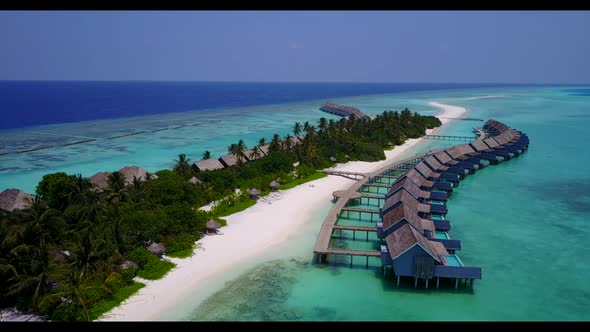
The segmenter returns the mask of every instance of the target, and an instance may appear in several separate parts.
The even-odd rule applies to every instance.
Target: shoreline
[[[207,286],[207,282],[226,273],[241,262],[254,258],[267,250],[285,243],[312,219],[313,215],[329,202],[334,191],[348,188],[356,181],[338,176],[330,176],[306,183],[284,191],[274,192],[260,199],[257,204],[245,210],[226,217],[227,226],[220,228],[221,236],[207,236],[199,241],[201,248],[196,248],[193,256],[185,259],[166,258],[178,265],[162,279],[146,282],[146,286],[96,321],[134,321],[157,320],[194,289]],[[362,172],[370,172],[395,161],[402,155],[425,138],[408,139],[405,143],[385,152],[386,160],[374,162],[353,161],[338,165],[329,169]],[[458,118],[468,111],[463,107],[448,105],[429,101],[428,105],[442,110],[435,116]],[[436,132],[440,127],[427,130],[426,135]],[[452,119],[439,119],[443,125]]]

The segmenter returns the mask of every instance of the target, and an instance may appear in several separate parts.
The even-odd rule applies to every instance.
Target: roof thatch
[[[433,172],[424,162],[419,162],[414,168],[425,177],[428,178],[432,178],[436,179],[440,178],[441,175],[442,174]]]
[[[470,143],[472,147],[476,150],[481,152],[490,150],[490,149],[482,140],[478,140]]]
[[[108,177],[112,174],[109,172],[98,172],[89,178],[89,180],[93,187],[102,191],[108,189]]]
[[[385,200],[385,202],[382,208],[383,216],[390,210],[396,206],[400,202],[406,205],[417,212],[430,213],[430,205],[424,204],[421,203],[405,190],[398,190],[398,191]]]
[[[417,211],[413,210],[410,206],[403,204],[399,204],[386,213],[383,217],[383,229],[385,230],[401,222],[405,222],[411,224],[414,228],[420,232],[420,234],[424,234],[424,230],[434,232],[435,228],[433,222],[430,220],[423,219],[418,216]]]
[[[189,182],[193,184],[198,184],[203,182],[197,178],[194,175],[192,178],[188,180]]]
[[[216,221],[212,219],[206,223],[206,228],[212,230],[216,230],[220,228],[221,226],[221,224]]]
[[[122,270],[131,268],[131,269],[135,270],[139,269],[139,265],[132,261],[126,260],[120,266],[120,267]]]
[[[279,187],[280,186],[280,182],[279,184],[278,182],[273,180],[269,185],[270,188],[275,189]]]
[[[269,151],[269,147],[270,145],[268,144],[266,144],[258,147],[261,152],[262,150],[263,155],[268,155]]]
[[[238,158],[232,154],[229,154],[219,157],[219,161],[226,167],[229,167],[238,164]],[[246,162],[247,160],[248,159],[243,159],[242,162]]]
[[[203,160],[193,163],[193,168],[195,168],[200,171],[213,170],[220,169],[224,168],[224,165],[216,158],[211,158],[209,159]]]
[[[125,180],[126,184],[132,184],[135,177],[141,181],[145,181],[147,177],[146,175],[148,171],[143,168],[138,166],[127,166],[122,168],[118,171],[118,172],[125,176]]]
[[[387,246],[392,260],[394,260],[413,246],[418,245],[428,254],[434,258],[437,262],[441,262],[439,256],[435,248],[431,243],[434,241],[430,241],[416,230],[416,229],[408,224],[402,226],[398,229],[386,237]]]
[[[0,193],[0,209],[7,210],[7,211],[20,210],[27,208],[31,205],[33,200],[33,196],[29,194],[18,189],[7,189]]]
[[[424,162],[431,166],[433,169],[438,170],[444,171],[448,170],[448,167],[441,164],[437,159],[432,156],[430,156],[425,159],[424,158]]]
[[[406,177],[402,177],[394,183],[388,192],[385,197],[388,198],[394,194],[399,190],[405,190],[416,199],[420,199],[422,198],[426,199],[430,198],[430,192],[428,191],[421,190],[417,184],[413,182],[410,178]]]
[[[260,190],[259,190],[255,188],[254,188],[250,190],[249,189],[248,194],[251,196],[257,196],[261,194]]]
[[[257,156],[253,155],[254,151],[254,149],[245,150],[244,153],[246,155],[246,159],[247,161],[251,161],[259,159],[265,156],[265,154],[260,151],[261,150],[257,148],[259,151],[259,156]]]
[[[163,244],[157,243],[153,242],[155,243],[150,244],[147,249],[150,252],[159,256],[162,256],[165,252],[165,248]]]
[[[404,176],[407,177],[420,187],[425,187],[429,188],[433,186],[434,182],[428,180],[415,170],[411,168],[411,170],[407,172]]]

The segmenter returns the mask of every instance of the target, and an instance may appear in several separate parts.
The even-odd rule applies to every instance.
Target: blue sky
[[[306,12],[205,11],[61,12],[57,11],[31,12],[0,12],[0,80],[126,80],[203,81],[288,81],[376,82],[539,83],[590,83],[590,12],[544,11],[506,12],[482,11],[333,11]]]

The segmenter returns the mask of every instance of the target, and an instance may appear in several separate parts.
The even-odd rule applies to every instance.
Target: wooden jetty
[[[470,142],[475,140],[478,138],[475,136],[458,136],[438,135],[425,135],[425,138],[428,139],[446,140],[451,141],[463,141]]]
[[[319,264],[325,262],[328,255],[366,256],[380,257],[380,252],[376,250],[372,251],[347,250],[332,248],[329,247],[330,241],[339,216],[342,211],[348,211],[347,213],[354,211],[361,213],[370,213],[372,217],[379,214],[379,210],[361,209],[348,206],[349,201],[353,196],[357,197],[359,191],[362,186],[366,185],[369,179],[373,178],[382,174],[386,174],[394,168],[407,163],[416,163],[420,161],[430,154],[431,152],[408,158],[383,167],[373,172],[368,174],[354,184],[347,190],[341,194],[339,198],[330,211],[321,228],[314,248],[314,254],[317,256]]]

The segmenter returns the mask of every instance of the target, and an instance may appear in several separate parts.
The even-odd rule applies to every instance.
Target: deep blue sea
[[[452,84],[430,83],[247,83],[225,82],[135,82],[49,81],[0,81],[0,111],[2,115],[0,129],[19,128],[40,125],[159,114],[261,105],[276,104],[331,98],[428,90],[437,90],[497,86],[492,84]]]

